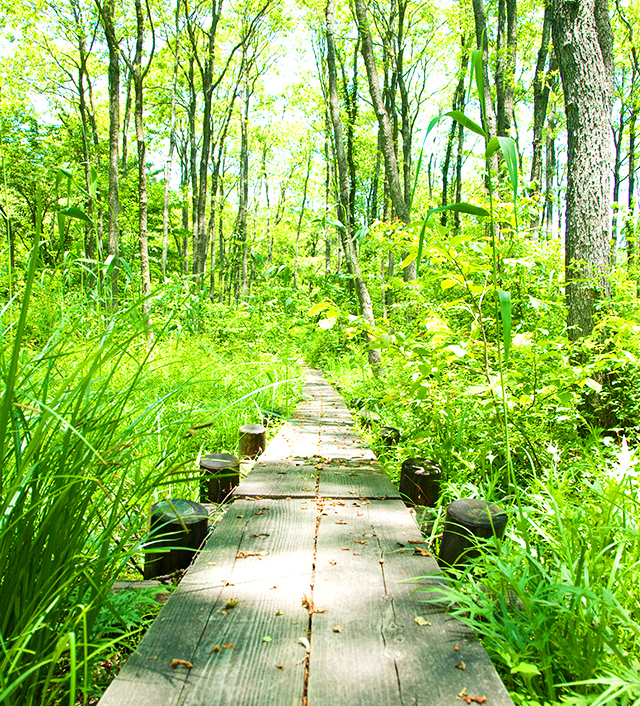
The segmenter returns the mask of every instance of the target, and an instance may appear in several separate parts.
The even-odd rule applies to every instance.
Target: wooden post
[[[239,428],[239,454],[240,458],[250,458],[255,459],[263,452],[266,446],[266,429],[261,425],[245,425]]]
[[[477,539],[495,537],[502,538],[508,518],[506,513],[498,506],[482,500],[472,499],[461,499],[453,502],[448,506],[438,560],[440,564],[446,567],[464,564],[470,559],[478,556],[480,552],[477,548]]]
[[[402,462],[399,491],[407,505],[418,505],[434,507],[437,503],[439,496],[442,471],[438,464],[434,460],[419,458],[409,458]]]
[[[195,554],[205,539],[208,529],[208,517],[206,509],[201,505],[192,501],[180,499],[172,499],[158,502],[151,506],[151,529],[149,539],[145,545],[147,549],[145,556],[144,579],[148,580],[157,576],[170,574],[179,569],[186,569],[192,561]]]
[[[394,446],[398,444],[400,440],[400,430],[396,428],[388,426],[380,427],[380,436],[383,443],[387,446]]]
[[[239,483],[240,479],[239,475],[240,467],[239,460],[236,456],[225,453],[204,455],[200,461],[200,467],[203,471],[200,482],[200,502],[219,503],[223,502],[232,492]]]

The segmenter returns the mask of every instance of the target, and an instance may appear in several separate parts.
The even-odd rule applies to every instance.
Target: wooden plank
[[[198,558],[132,655],[100,701],[100,706],[168,706],[187,704],[281,704],[300,703],[303,694],[305,648],[295,641],[306,634],[308,615],[302,604],[302,595],[309,592],[313,558],[315,515],[313,504],[303,500],[257,501],[242,500],[234,502],[215,530]],[[192,669],[170,667],[173,658],[193,663]],[[226,609],[230,599],[237,599],[237,606]],[[218,643],[220,651],[211,651]],[[234,648],[223,648],[232,643]],[[265,636],[273,639],[263,642]]]
[[[458,696],[465,688],[471,696],[487,696],[490,706],[506,706],[512,702],[481,645],[463,625],[449,616],[441,605],[426,605],[423,600],[427,594],[413,591],[418,584],[433,591],[442,579],[434,558],[413,553],[421,540],[418,528],[401,501],[388,500],[359,503],[342,501],[326,504],[318,531],[314,597],[315,610],[327,610],[313,616],[308,694],[310,706],[332,703],[348,706],[365,703],[386,704],[421,704],[435,706],[458,703]],[[406,581],[417,576],[429,576],[419,581]],[[421,617],[428,624],[420,625],[414,620]]]
[[[306,459],[290,457],[285,460],[279,461],[258,461],[248,475],[239,485],[235,492],[236,497],[295,497],[299,498],[304,497],[314,498],[316,493],[316,479],[317,471],[315,465]]]
[[[399,491],[391,481],[381,465],[375,461],[367,459],[334,459],[324,464],[319,464],[319,493],[320,497],[341,498],[356,498],[360,497],[371,499],[400,498]]]

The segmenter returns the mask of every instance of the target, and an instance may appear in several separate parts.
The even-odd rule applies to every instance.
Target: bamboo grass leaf
[[[511,331],[512,325],[511,312],[512,308],[510,292],[498,290],[498,295],[500,304],[500,308],[503,327],[503,339],[505,355],[505,363],[508,363],[511,343]]]

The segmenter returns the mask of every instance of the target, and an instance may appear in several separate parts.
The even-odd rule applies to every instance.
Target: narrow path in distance
[[[476,702],[496,706],[513,703],[478,640],[460,622],[450,617],[441,604],[423,602],[443,578],[400,494],[353,427],[353,420],[342,399],[317,370],[307,370],[303,402],[298,406],[295,417],[284,426],[237,489],[232,504],[181,583],[100,702],[101,706],[192,706],[293,704],[303,706],[451,705]]]

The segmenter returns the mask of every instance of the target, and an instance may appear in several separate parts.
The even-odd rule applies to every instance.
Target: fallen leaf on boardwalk
[[[363,554],[359,553],[353,552],[353,555],[356,556],[360,556]]]
[[[347,491],[351,494],[355,495],[356,493],[357,495],[357,491],[353,490],[352,490]]]
[[[290,501],[293,499],[290,497],[286,497],[285,500]]]
[[[307,650],[310,650],[310,644],[307,638],[301,637],[296,642],[301,645]]]
[[[272,637],[270,636],[266,636],[262,638],[262,642],[263,642],[267,643],[272,641]]]
[[[220,651],[221,650],[221,646],[218,644],[217,644],[213,646],[213,648],[209,651],[212,653],[216,653]]]
[[[348,524],[347,521],[341,520],[338,521],[337,520],[335,524],[343,525],[347,525]]]
[[[465,688],[457,697],[458,699],[462,699],[468,704],[474,702],[482,704],[488,700],[486,696],[477,697],[479,696],[470,696],[467,692]]]
[[[366,545],[368,542],[368,540],[353,540],[354,542],[359,544]]]
[[[235,608],[238,604],[238,599],[235,597],[231,598],[228,598],[226,602],[225,609],[230,609]]]
[[[333,628],[333,632],[338,633],[342,633],[342,629],[340,626],[336,626],[334,627]]]
[[[215,562],[208,562],[208,564],[206,565],[211,566],[215,566]]]
[[[223,644],[222,647],[224,649],[236,649],[232,643],[227,643],[229,644]]]
[[[335,566],[337,562],[335,560],[331,560],[329,561],[330,565]]]
[[[253,556],[260,556],[260,552],[255,552],[239,551],[235,556],[236,559],[241,559]]]
[[[426,542],[423,540],[419,540],[412,539],[407,541],[411,544],[423,544]]]
[[[348,547],[342,547],[340,548],[344,551],[348,551],[351,549]]]
[[[238,517],[239,519],[244,518],[244,515],[237,515],[237,519]]]
[[[455,652],[456,651],[459,651],[460,647],[459,649],[459,645],[456,644],[454,647]]]
[[[192,669],[193,665],[192,663],[186,660],[178,659],[173,659],[170,664],[171,667],[175,669],[179,666],[184,666],[188,669]]]
[[[384,558],[380,558],[382,559],[379,559],[379,563],[382,564],[384,564],[385,561]]]
[[[277,610],[275,614],[277,616],[281,616],[283,615],[282,611],[278,610]]]
[[[279,665],[277,664],[275,665],[277,669],[282,670],[284,669],[284,665]]]
[[[301,488],[301,490],[311,490],[311,488]]]
[[[414,554],[416,555],[427,556],[427,557],[431,556],[431,553],[424,549],[419,548],[415,548],[414,550]]]
[[[460,663],[455,665],[456,668],[462,670],[466,670],[466,665],[463,660]]]
[[[265,514],[264,511],[260,510],[262,511],[257,512],[256,515],[260,515]]]
[[[277,587],[279,586],[275,585],[273,586],[268,590],[273,590],[279,588]]]
[[[357,516],[363,516],[363,513],[359,511],[356,512]]]
[[[421,616],[417,616],[414,618],[414,622],[415,622],[420,626],[429,626],[431,625],[430,621],[429,621],[425,619]]]
[[[302,597],[302,604],[309,612],[313,612],[314,608],[313,599],[304,594]]]

